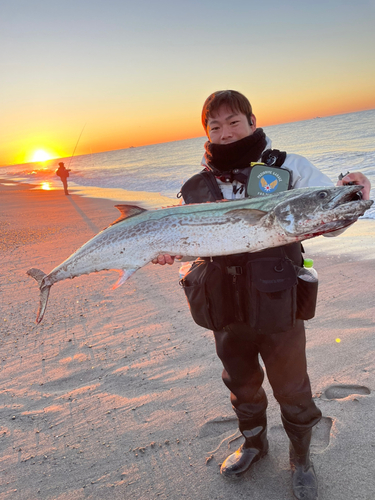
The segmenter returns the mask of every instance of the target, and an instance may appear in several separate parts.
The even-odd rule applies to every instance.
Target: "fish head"
[[[299,240],[302,236],[306,239],[346,227],[353,223],[369,209],[374,202],[371,200],[362,200],[360,192],[363,187],[356,185],[343,185],[345,186],[310,188],[303,188],[294,190],[295,195],[280,203],[274,208],[273,213],[279,224],[288,235],[296,236]]]

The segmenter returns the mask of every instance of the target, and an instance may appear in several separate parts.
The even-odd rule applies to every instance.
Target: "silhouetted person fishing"
[[[65,195],[69,195],[68,190],[67,177],[68,179],[69,175],[70,169],[66,169],[63,162],[61,162],[59,163],[59,167],[56,171],[56,175],[59,176],[63,184],[64,188]]]

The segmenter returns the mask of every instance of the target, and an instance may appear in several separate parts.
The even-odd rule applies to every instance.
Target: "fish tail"
[[[50,289],[52,285],[45,283],[45,279],[47,275],[42,271],[38,269],[33,268],[29,270],[28,269],[27,274],[36,280],[39,286],[40,290],[40,301],[36,321],[38,324],[42,321],[47,305]]]

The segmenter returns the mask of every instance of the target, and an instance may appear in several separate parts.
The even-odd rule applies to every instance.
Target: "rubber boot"
[[[310,445],[312,432],[312,428],[302,425],[293,424],[289,422],[282,417],[283,424],[290,441],[289,454],[290,452],[290,461],[292,472],[292,486],[294,497],[299,500],[318,500],[318,482],[313,465],[310,459]]]
[[[235,452],[228,457],[223,463],[219,472],[225,477],[234,478],[238,477],[245,473],[251,466],[253,464],[266,455],[268,451],[267,428],[267,422],[265,416],[249,425],[249,422],[239,422],[239,428],[245,439],[244,444]]]

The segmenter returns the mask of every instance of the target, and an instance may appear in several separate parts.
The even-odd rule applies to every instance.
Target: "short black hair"
[[[222,105],[226,105],[233,111],[242,113],[246,116],[250,125],[252,121],[251,117],[252,113],[252,107],[248,99],[244,95],[237,91],[233,90],[225,90],[221,91],[217,91],[211,94],[206,100],[203,106],[202,113],[202,123],[205,130],[207,133],[207,127],[208,119],[214,115]]]

